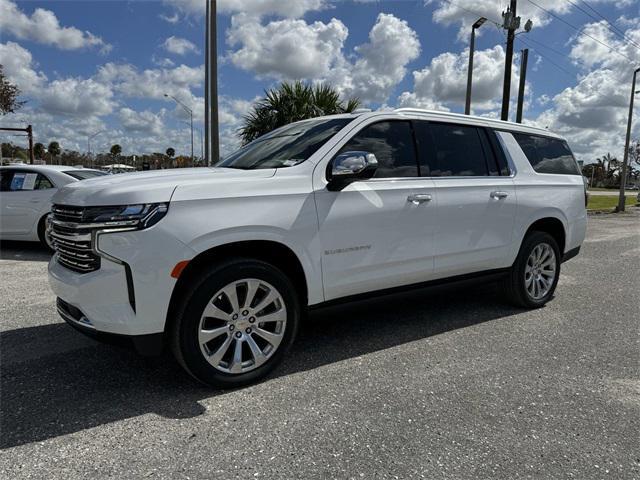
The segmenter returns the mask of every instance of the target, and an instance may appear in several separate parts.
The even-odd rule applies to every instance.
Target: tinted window
[[[0,170],[0,191],[4,192],[9,191],[10,191],[10,187],[13,176],[13,171],[4,170]]]
[[[522,149],[534,170],[539,173],[580,175],[580,171],[570,149],[565,141],[558,139],[520,133],[513,133],[514,137]]]
[[[65,170],[64,173],[78,180],[80,180],[97,177],[98,176],[103,176],[108,174],[106,172],[87,170]]]
[[[435,150],[434,155],[428,160],[430,164],[431,176],[487,176],[489,173],[480,136],[479,129],[475,127],[447,124],[429,123]]]
[[[511,173],[505,153],[495,131],[491,130],[484,130],[486,132],[498,165],[499,169],[501,175],[505,176],[509,176]]]
[[[8,172],[4,171],[1,173],[2,177],[2,191],[26,191],[53,188],[53,185],[47,177],[38,173],[20,170]]]
[[[410,122],[404,121],[383,121],[368,126],[359,132],[341,149],[340,153],[348,151],[366,151],[374,154],[378,161],[378,168],[373,178],[385,178],[418,176],[418,168]]]
[[[328,140],[347,124],[353,120],[352,118],[341,118],[339,119],[302,121],[279,128],[255,140],[216,164],[217,167],[221,167],[245,169],[256,169],[279,168],[296,165],[306,160],[314,153]]]

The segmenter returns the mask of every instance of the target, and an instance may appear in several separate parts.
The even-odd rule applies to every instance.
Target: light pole
[[[472,86],[472,81],[473,61],[475,45],[475,31],[484,24],[488,20],[484,17],[480,17],[472,26],[471,38],[470,39],[469,62],[468,67],[467,84],[465,106],[465,114],[470,115],[471,94]]]
[[[191,140],[191,162],[193,165],[194,155],[194,146],[193,123],[193,111],[182,102],[173,96],[166,94],[164,96],[172,99],[186,110],[189,113],[190,117]]]
[[[219,148],[218,94],[217,93],[217,32],[216,13],[217,9],[216,0],[206,0],[206,19],[205,42],[205,119],[204,123],[205,133],[205,154],[207,165],[218,162],[220,153]]]
[[[91,140],[100,134],[105,132],[107,130],[102,130],[90,135],[88,135],[87,140],[88,151],[88,155],[93,167],[93,161],[91,155]]]
[[[637,73],[640,71],[640,66],[634,70],[633,75],[630,101],[628,119],[623,160],[620,183],[620,188],[618,205],[616,209],[617,212],[621,212],[625,211],[625,202],[626,200],[625,193],[627,170],[627,166],[629,154],[630,140],[632,123],[634,99],[636,92],[635,90]]]

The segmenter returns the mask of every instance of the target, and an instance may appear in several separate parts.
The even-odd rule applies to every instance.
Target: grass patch
[[[587,207],[588,210],[611,210],[617,206],[618,202],[618,195],[605,196],[601,195],[600,196],[592,195],[589,199]],[[625,196],[626,202],[625,206],[627,207],[632,206],[636,204],[636,196]]]

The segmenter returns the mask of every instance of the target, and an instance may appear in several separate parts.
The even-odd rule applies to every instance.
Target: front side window
[[[414,177],[418,175],[418,167],[410,121],[382,121],[370,125],[364,128],[348,141],[341,149],[339,153],[350,151],[364,151],[375,154],[379,166],[372,178]]]
[[[11,190],[11,184],[14,173],[13,171],[5,170],[0,170],[0,191],[3,192],[7,192]]]
[[[490,173],[484,153],[483,143],[488,141],[480,137],[481,133],[477,127],[442,123],[429,123],[431,136],[435,152],[429,160],[431,176],[488,176]],[[496,169],[492,169],[492,174],[497,174]]]
[[[326,142],[345,126],[353,120],[352,118],[335,118],[331,119],[313,120],[297,122],[280,128],[260,137],[219,162],[214,166],[221,167],[243,169],[264,169],[290,167],[302,163],[310,157]]]
[[[567,143],[563,140],[535,135],[520,133],[512,133],[533,168],[537,173],[575,175],[581,175],[580,170]]]

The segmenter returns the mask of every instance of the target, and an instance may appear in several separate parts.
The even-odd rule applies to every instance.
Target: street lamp
[[[193,123],[193,111],[182,102],[173,96],[169,95],[165,93],[164,96],[165,97],[173,99],[175,102],[181,106],[189,113],[190,117],[191,140],[191,162],[193,165],[194,155],[194,146]]]
[[[625,146],[622,169],[620,183],[620,188],[618,205],[616,209],[617,212],[621,212],[625,211],[625,202],[626,200],[625,193],[627,170],[627,166],[629,154],[630,139],[632,122],[634,99],[636,92],[635,90],[637,73],[640,71],[640,66],[634,70],[633,75],[630,100],[628,119],[626,135]]]
[[[471,94],[472,86],[472,80],[473,62],[475,43],[475,33],[476,29],[480,28],[487,20],[485,17],[481,17],[472,25],[472,29],[470,41],[469,60],[468,69],[467,84],[465,106],[465,114],[470,115]]]

